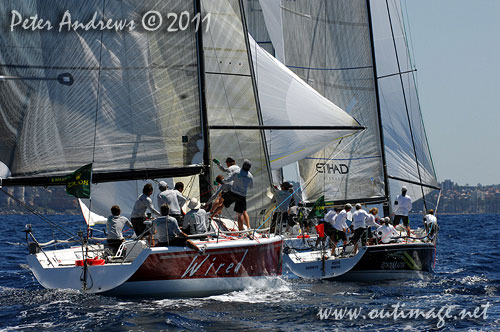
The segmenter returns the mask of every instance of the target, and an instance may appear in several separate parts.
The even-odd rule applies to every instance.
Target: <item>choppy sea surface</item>
[[[500,264],[497,258],[500,247],[500,215],[439,215],[440,230],[434,276],[427,280],[392,281],[372,283],[334,282],[302,280],[287,276],[271,279],[238,292],[202,298],[178,299],[129,299],[83,294],[76,291],[47,290],[40,286],[26,265],[26,249],[24,224],[31,223],[40,242],[50,240],[52,231],[38,217],[17,215],[0,215],[0,221],[3,231],[0,236],[0,331],[228,331],[241,330],[266,331],[500,331]],[[75,229],[81,220],[74,216],[45,216],[63,226]],[[417,309],[421,310],[418,316],[402,317]],[[415,216],[412,225],[418,225],[420,217]]]

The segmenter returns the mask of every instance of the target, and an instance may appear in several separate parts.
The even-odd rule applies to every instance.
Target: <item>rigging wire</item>
[[[408,7],[406,1],[402,1],[405,5],[400,7],[401,11],[395,13],[402,30],[403,40],[405,44],[408,64],[409,68],[413,70],[409,74],[407,83],[409,88],[412,82],[415,90],[415,95],[416,101],[415,106],[419,115],[420,129],[420,134],[425,142],[426,150],[423,151],[424,155],[424,161],[427,161],[427,157],[429,158],[429,162],[432,169],[432,176],[437,182],[437,177],[433,161],[430,147],[424,123],[424,119],[421,107],[418,90],[418,86],[415,57],[413,43],[413,39],[411,34],[411,30],[408,12]],[[424,192],[422,198],[425,203],[429,203],[435,206],[439,205],[432,202],[426,202]],[[398,8],[394,2],[394,8]],[[427,170],[427,169],[424,165],[424,169]],[[405,12],[403,12],[403,6]]]
[[[419,164],[413,132],[413,130],[409,113],[408,104],[403,80],[402,75],[399,75],[406,112],[410,133],[411,140],[413,148],[415,159],[419,180],[422,183],[422,178]],[[398,69],[398,72],[401,72],[401,68],[395,37],[388,0],[386,0],[386,5],[389,22],[392,38]],[[424,205],[424,209],[427,210],[425,198],[425,194],[422,185],[421,189]]]
[[[43,221],[50,225],[52,227],[57,229],[63,233],[71,238],[73,237],[73,234],[72,234],[63,228],[58,225],[57,223],[53,222],[49,219],[32,208],[25,203],[20,200],[0,187],[0,191],[1,191],[19,204],[25,208],[34,215],[38,217]]]
[[[404,31],[404,39],[405,41],[411,68],[416,68],[416,58],[414,52],[413,39],[411,33],[411,28],[409,18],[407,4],[404,0],[406,15],[401,14],[403,22],[404,24],[404,17],[408,18],[407,19],[407,30],[406,25],[402,24]],[[419,95],[418,81],[417,78],[418,74],[415,69],[414,73],[412,73],[413,83],[415,87],[415,93],[417,101],[417,105],[420,116],[421,123],[422,127],[423,135],[426,145],[434,178],[437,180],[437,175],[435,169],[431,151],[429,143],[427,137],[426,129],[424,125],[424,121],[422,111],[420,105],[421,105]]]

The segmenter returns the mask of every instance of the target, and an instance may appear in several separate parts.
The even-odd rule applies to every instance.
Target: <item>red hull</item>
[[[179,251],[154,253],[150,254],[142,265],[127,282],[146,281],[171,280],[182,280],[206,278],[224,278],[243,277],[272,276],[281,275],[282,271],[281,256],[282,241],[275,241],[270,243],[253,244],[238,246],[224,246],[220,248],[208,249],[203,254],[199,254],[194,251]]]

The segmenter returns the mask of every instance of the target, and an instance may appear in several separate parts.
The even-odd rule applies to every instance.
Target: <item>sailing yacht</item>
[[[379,207],[384,216],[391,216],[393,203],[402,186],[406,186],[413,201],[423,201],[424,210],[437,207],[437,203],[429,200],[431,191],[440,190],[433,165],[419,104],[414,67],[409,54],[406,30],[399,1],[386,0],[288,1],[259,0],[247,2],[250,32],[283,63],[317,91],[351,115],[366,129],[359,134],[336,141],[325,148],[302,159],[293,166],[300,182],[304,201],[313,203],[323,196],[328,206],[341,206],[347,203],[360,203]],[[284,262],[293,272],[303,277],[340,278],[351,280],[368,280],[407,277],[433,271],[436,237],[429,238],[424,232],[408,235],[401,231],[403,240],[398,243],[369,246],[342,268],[341,276],[337,274],[341,260],[325,257],[324,252],[308,248],[309,252],[302,252],[305,240],[287,239],[284,244],[291,250],[285,253]]]
[[[270,236],[262,230],[266,211],[271,205],[272,171],[283,163],[293,163],[311,153],[315,153],[334,141],[363,129],[356,120],[318,93],[291,71],[262,52],[250,52],[251,47],[257,48],[247,33],[243,2],[239,0],[214,0],[88,1],[83,4],[68,0],[53,2],[39,0],[18,4],[16,10],[25,16],[36,14],[55,23],[60,14],[69,10],[73,18],[83,20],[94,15],[100,19],[121,15],[120,19],[140,23],[143,13],[156,11],[169,18],[167,10],[179,16],[178,28],[124,30],[120,32],[83,29],[61,33],[55,30],[34,32],[20,29],[1,35],[0,135],[3,141],[0,147],[0,160],[5,169],[0,185],[4,187],[69,185],[68,174],[73,174],[77,182],[86,182],[76,170],[91,164],[90,194],[79,196],[87,230],[70,236],[78,244],[65,246],[64,241],[54,240],[43,243],[37,240],[35,227],[30,226],[25,230],[29,249],[28,265],[40,284],[46,288],[73,289],[89,293],[134,296],[200,296],[242,289],[255,281],[281,275],[282,236]],[[205,201],[210,197],[211,183],[219,171],[210,165],[213,158],[223,158],[230,155],[239,160],[251,159],[254,185],[247,198],[252,230],[234,230],[234,215],[228,215],[229,219],[213,220],[209,233],[193,240],[202,250],[198,252],[185,247],[155,247],[150,239],[139,238],[126,240],[113,257],[101,240],[92,236],[92,225],[107,215],[111,205],[119,204],[126,216],[144,181],[188,181],[190,196]],[[276,124],[269,120],[275,113],[287,114],[303,105],[305,99],[312,113],[323,115],[307,119],[290,116]],[[276,132],[282,132],[280,148],[274,151],[276,139],[271,139]],[[7,4],[0,4],[0,12],[7,16],[11,9]],[[265,73],[256,78],[256,65],[265,68]],[[316,129],[320,124],[324,129],[319,136]],[[63,226],[50,224],[58,230]]]

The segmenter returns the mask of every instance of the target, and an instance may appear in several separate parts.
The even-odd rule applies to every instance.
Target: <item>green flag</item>
[[[87,165],[83,166],[70,175],[66,176],[66,193],[70,195],[74,196],[78,198],[90,198],[90,186],[92,170],[92,163]]]
[[[324,196],[322,196],[316,200],[313,206],[311,211],[308,216],[309,219],[316,218],[323,218],[324,216],[324,204],[325,206]]]

